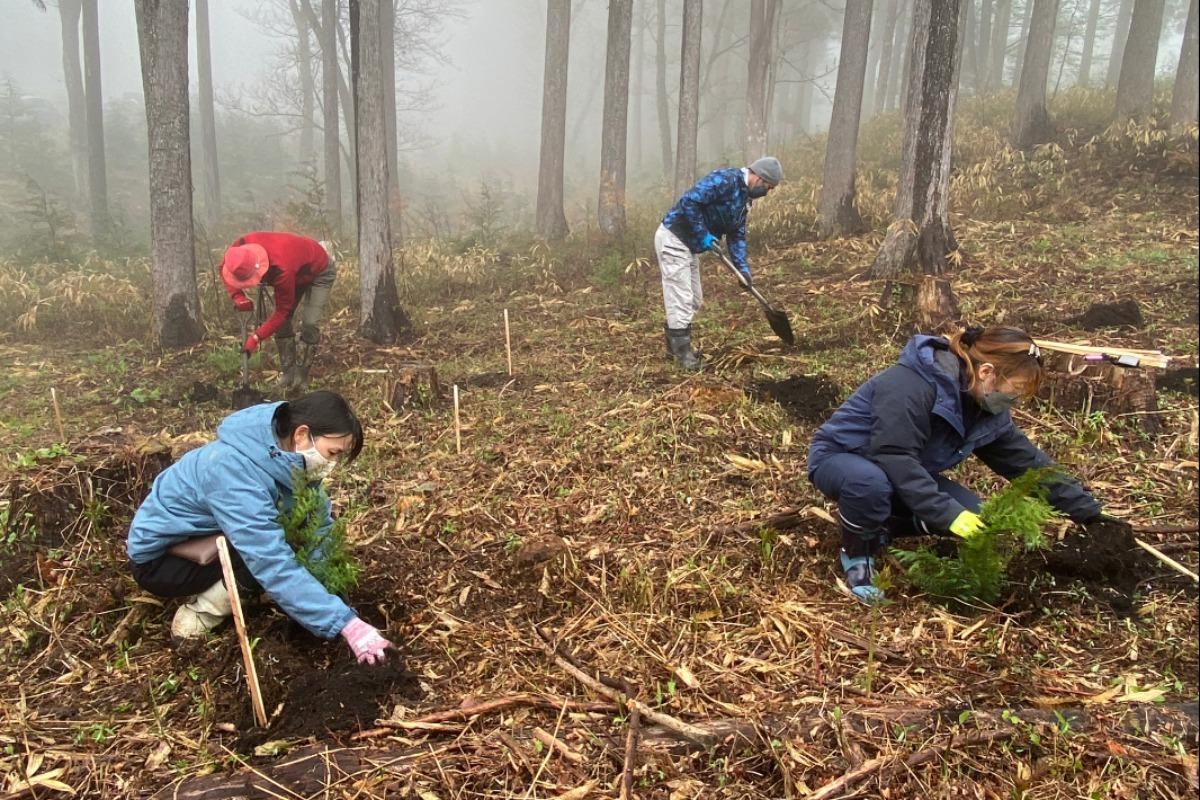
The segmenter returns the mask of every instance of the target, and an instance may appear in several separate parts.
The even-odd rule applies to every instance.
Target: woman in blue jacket
[[[1034,395],[1042,376],[1040,351],[1028,333],[1011,327],[969,328],[948,338],[919,335],[909,341],[896,365],[870,378],[815,432],[808,455],[808,478],[821,492],[838,503],[842,540],[840,559],[848,587],[859,600],[869,604],[883,600],[883,593],[873,585],[876,555],[891,537],[950,533],[969,538],[984,527],[979,517],[980,497],[942,474],[975,453],[997,474],[1011,480],[1033,468],[1048,467],[1054,462],[1014,425],[1009,409],[1020,399]],[[1101,519],[1101,505],[1074,480],[1062,479],[1048,485],[1048,501],[1062,514],[1081,524]]]
[[[127,546],[134,578],[145,590],[162,597],[190,597],[173,616],[172,633],[178,641],[203,637],[232,613],[216,555],[215,536],[222,533],[229,542],[237,584],[245,591],[263,591],[292,618],[313,634],[327,640],[341,634],[360,663],[380,663],[390,643],[340,598],[329,593],[297,559],[278,520],[280,509],[292,505],[295,479],[319,484],[338,465],[354,461],[363,444],[363,428],[341,395],[320,390],[295,401],[256,405],[228,416],[217,429],[217,440],[190,452],[161,473],[131,523]],[[332,528],[331,510],[327,502],[320,536]]]

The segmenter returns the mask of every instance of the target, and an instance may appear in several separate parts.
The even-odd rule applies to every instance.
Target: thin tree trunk
[[[321,0],[322,24],[317,28],[322,57],[323,139],[323,148],[325,203],[326,213],[335,231],[341,228],[343,215],[340,158],[339,104],[338,97],[339,68],[336,44],[336,29],[338,22],[338,0]]]
[[[819,231],[822,239],[837,233],[849,235],[861,232],[865,227],[855,204],[856,151],[871,23],[872,0],[846,0],[836,86],[826,150],[819,214]]]
[[[1173,90],[1170,120],[1173,125],[1197,124],[1200,101],[1200,81],[1198,81],[1198,58],[1200,58],[1200,35],[1198,35],[1197,0],[1191,0],[1184,32]]]
[[[201,129],[201,150],[203,155],[206,220],[210,228],[219,220],[221,212],[221,199],[216,141],[212,75],[208,0],[196,0],[196,33],[198,94]]]
[[[751,0],[745,127],[743,153],[746,164],[766,154],[768,137],[767,122],[767,76],[772,57],[772,33],[769,27],[777,0]]]
[[[904,94],[907,81],[906,60],[906,54],[909,48],[909,40],[911,35],[910,24],[912,5],[912,0],[899,0],[899,13],[894,38],[892,61],[890,71],[888,94],[886,105],[887,110],[894,110],[899,108],[901,102],[900,98]]]
[[[539,176],[535,220],[538,235],[550,241],[563,239],[569,231],[564,209],[564,174],[571,0],[548,0],[545,50]]]
[[[601,160],[598,208],[598,221],[600,230],[607,235],[616,235],[625,232],[626,153],[632,6],[632,0],[611,0],[609,5],[603,113],[601,139]],[[670,170],[670,160],[665,159],[666,170]]]
[[[882,2],[873,2],[873,8],[871,24],[872,31],[875,35],[869,43],[864,80],[861,116],[864,122],[870,119],[874,112],[877,83],[876,77],[878,73],[881,47],[879,40],[879,33],[884,27],[884,6]]]
[[[310,26],[302,13],[297,0],[288,0],[296,32],[296,40],[297,68],[301,91],[301,114],[299,152],[299,160],[303,165],[310,162],[314,159],[315,133],[314,124],[315,102],[315,87],[309,30]]]
[[[382,70],[385,112],[387,159],[388,163],[388,187],[389,207],[398,206],[399,187],[397,112],[395,53],[395,26],[396,22],[395,5],[396,0],[381,0],[381,17],[380,28],[383,63]],[[399,232],[393,228],[393,238],[398,238]],[[396,228],[399,227],[400,217],[396,216]]]
[[[360,284],[360,334],[371,341],[382,344],[395,343],[409,327],[409,319],[399,303],[395,281],[388,198],[389,183],[388,174],[384,41],[382,4],[390,0],[350,0],[352,50],[356,116],[358,176],[358,241]]]
[[[147,123],[149,161],[150,221],[155,331],[160,345],[170,348],[187,347],[201,340],[203,332],[199,314],[194,255],[192,191],[189,137],[188,54],[188,4],[168,0],[134,0]]]
[[[97,0],[84,0],[82,10],[82,29],[88,153],[88,189],[93,236],[102,237],[108,232],[110,225],[108,202],[100,51]]]
[[[1116,115],[1118,120],[1146,117],[1153,109],[1154,77],[1164,9],[1164,0],[1135,0],[1128,36],[1122,58],[1122,66],[1117,88],[1116,103]]]
[[[991,53],[993,34],[992,30],[993,14],[993,5],[992,0],[982,0],[978,32],[978,47],[980,63],[989,66],[976,76],[975,88],[977,93],[984,94],[992,88],[991,77]]]
[[[990,87],[996,91],[1006,86],[1004,78],[1009,49],[1009,40],[1012,6],[1012,0],[997,0],[995,8],[996,14],[992,31],[991,59],[990,72],[988,82]]]
[[[898,91],[897,106],[902,117],[906,116],[909,97],[907,85],[912,68],[915,23],[913,15],[918,0],[914,0],[910,5],[909,23],[906,29],[903,41],[904,46],[901,55],[901,64],[897,82]]]
[[[912,68],[909,73],[906,88],[908,113],[905,120],[901,167],[894,212],[894,220],[872,266],[872,277],[889,278],[912,269],[930,275],[940,275],[947,267],[947,255],[957,246],[947,218],[947,190],[952,140],[952,123],[955,100],[960,7],[958,0],[915,0],[913,8]]]
[[[806,41],[800,48],[799,62],[804,70],[799,89],[796,107],[796,123],[800,132],[806,135],[810,133],[812,127],[811,122],[812,100],[814,90],[811,76],[813,55],[815,49],[810,41]]]
[[[356,127],[355,99],[353,89],[354,78],[353,74],[355,58],[353,43],[348,43],[339,19],[337,34],[341,55],[343,68],[339,77],[339,94],[343,124],[347,139],[345,151],[347,174],[353,185],[348,189],[355,202],[355,218],[357,221],[358,174],[356,149],[358,139]],[[357,5],[352,10],[357,15]]]
[[[978,13],[975,9],[974,0],[964,0],[966,19],[963,38],[964,48],[962,58],[963,65],[962,69],[963,73],[970,72],[973,86],[978,86],[979,78],[978,42],[977,37],[977,19]]]
[[[1015,148],[1024,150],[1053,139],[1054,128],[1046,107],[1046,87],[1054,42],[1054,31],[1058,9],[1058,0],[1031,0],[1033,4],[1030,38],[1026,47],[1010,140]]]
[[[678,98],[677,143],[674,185],[676,195],[682,194],[695,182],[699,109],[699,95],[703,0],[684,0],[680,63],[680,85]]]
[[[635,174],[642,174],[644,166],[644,127],[645,123],[644,106],[645,83],[644,79],[645,61],[645,43],[646,21],[644,13],[638,14],[636,41],[634,45],[632,104],[630,139],[632,146],[632,167]]]
[[[1018,39],[1018,46],[1013,83],[1018,86],[1020,82],[1020,72],[1024,63],[1025,52],[1028,42],[1030,23],[1033,6],[1033,0],[1025,0],[1021,27]],[[1002,62],[999,68],[1002,74],[1004,66]],[[1003,85],[1002,79],[999,85]]]
[[[887,0],[886,4],[885,23],[881,32],[882,36],[880,59],[874,110],[877,115],[889,107],[889,100],[892,89],[892,83],[895,79],[893,68],[893,58],[897,33],[897,22],[899,10],[898,0]]]
[[[1105,86],[1110,89],[1116,87],[1120,74],[1124,50],[1128,35],[1134,0],[1121,0],[1115,25],[1106,73]]]
[[[87,173],[88,167],[86,106],[81,65],[79,32],[80,26],[81,0],[60,0],[59,9],[61,32],[63,74],[67,92],[69,119],[69,140],[76,194],[81,199],[87,196]]]
[[[1082,87],[1089,87],[1093,60],[1095,37],[1098,24],[1101,0],[1091,0],[1087,19],[1084,39],[1082,47],[1077,84]]]
[[[670,175],[673,163],[672,148],[672,137],[669,102],[667,91],[667,54],[665,42],[666,30],[666,0],[658,0],[656,24],[656,85],[657,111],[663,175]]]

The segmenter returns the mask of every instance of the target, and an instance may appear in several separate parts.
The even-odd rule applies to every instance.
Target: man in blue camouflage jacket
[[[666,315],[666,340],[669,357],[673,357],[681,368],[691,370],[700,369],[700,360],[691,345],[691,323],[703,300],[699,268],[699,254],[709,250],[725,236],[730,257],[749,283],[751,277],[746,250],[746,231],[748,211],[753,200],[766,196],[783,178],[781,163],[775,157],[762,157],[747,167],[715,170],[704,177],[679,198],[663,219],[655,235],[655,247],[661,271]]]

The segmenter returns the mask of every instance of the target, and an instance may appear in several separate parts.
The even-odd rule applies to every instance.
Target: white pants
[[[655,233],[655,248],[661,273],[667,328],[680,329],[690,325],[703,300],[698,255],[691,253],[687,246],[677,236],[661,224]]]

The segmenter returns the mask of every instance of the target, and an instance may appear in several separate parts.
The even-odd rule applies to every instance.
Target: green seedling
[[[294,486],[300,487],[294,493],[291,507],[280,511],[278,521],[285,531],[285,538],[296,554],[297,560],[332,594],[343,596],[357,584],[361,568],[350,552],[346,536],[348,520],[347,515],[339,516],[328,530],[321,529],[329,499],[322,486],[309,483],[299,474],[294,477]]]

